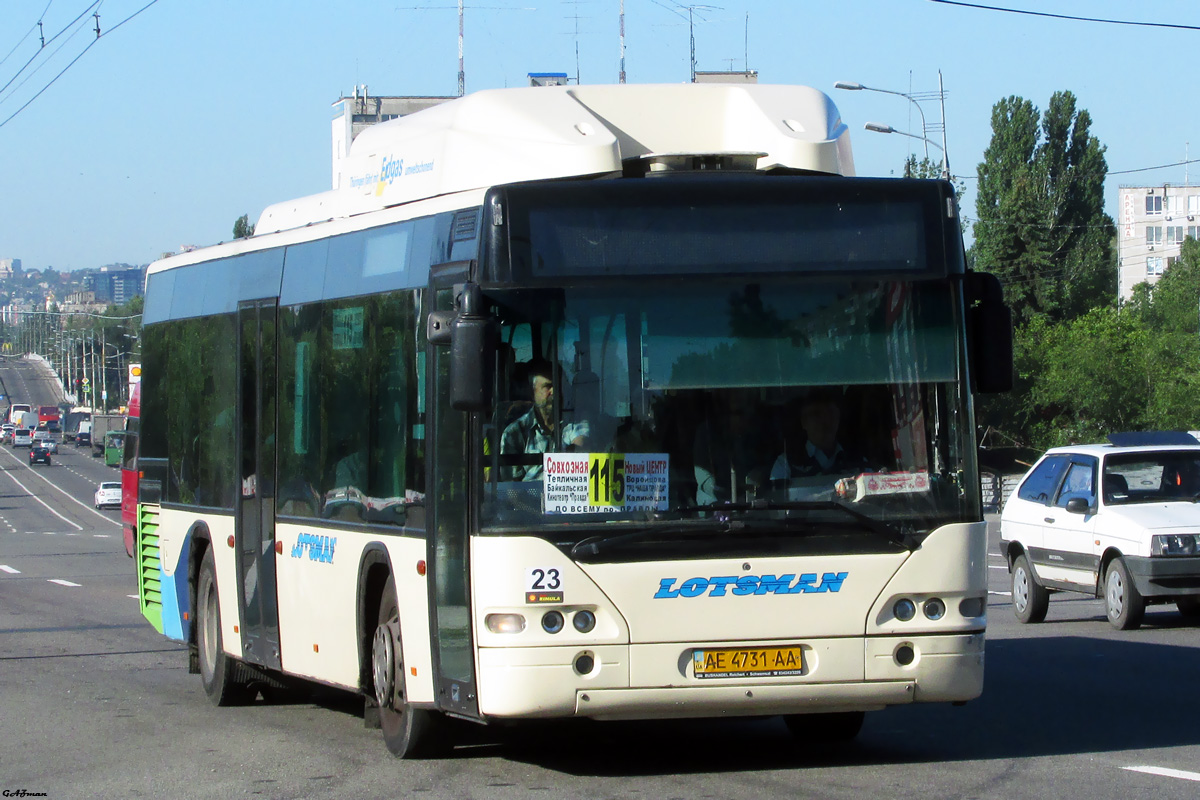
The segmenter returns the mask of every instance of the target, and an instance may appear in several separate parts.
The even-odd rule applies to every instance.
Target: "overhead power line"
[[[0,93],[7,89],[29,66],[35,60],[44,52],[45,48],[69,30],[77,25],[100,4],[100,0],[96,0],[83,11],[78,16],[47,40],[43,40],[38,50],[13,76],[4,86],[0,87]]]
[[[0,123],[0,128],[2,128],[23,111],[47,90],[68,70],[76,63],[104,36],[108,35],[158,2],[158,0],[151,0],[147,4],[124,19],[108,30],[101,33],[98,14],[94,15],[96,19],[96,37],[89,42],[86,47],[43,87],[14,112]],[[93,8],[99,3],[93,3],[88,10]]]
[[[1116,171],[1109,171],[1106,175],[1114,175],[1134,173],[1174,167],[1200,162],[1200,159],[1190,159],[1163,165]]]
[[[984,10],[1068,20],[1134,26],[1168,28],[1185,30],[1200,31],[1200,26],[1185,25],[1181,24],[1135,21],[1057,14],[1053,13],[961,2],[957,0],[930,0],[936,3]]]
[[[46,14],[53,0],[49,0],[46,7],[38,19],[13,47],[7,55],[2,59],[0,59],[0,66],[2,66],[33,32],[35,29],[39,29]]]

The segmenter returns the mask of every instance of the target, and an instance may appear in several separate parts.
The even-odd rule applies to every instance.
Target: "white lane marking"
[[[37,472],[31,470],[31,473],[62,494],[70,500],[109,523],[120,527],[121,522],[108,517],[79,500],[54,483],[50,481],[42,475]],[[41,499],[33,496],[29,489],[25,487],[10,474],[12,473],[5,472],[34,498],[46,505]],[[23,463],[20,459],[6,450],[2,451],[19,463]],[[84,530],[81,526],[70,523],[79,530]],[[65,520],[65,518],[50,509],[54,513]]]
[[[48,582],[54,583],[60,585],[67,587],[80,587],[81,584],[76,583],[62,579],[48,579]]]
[[[0,570],[9,574],[20,574],[20,571],[11,567],[7,565],[0,565]]]
[[[138,600],[140,599],[138,595],[127,595],[128,598]]]
[[[12,480],[34,500],[41,504],[53,514],[69,524],[77,530],[82,531],[83,528],[60,514],[40,498],[33,494],[31,490],[23,484],[8,470],[3,473]]]
[[[1007,571],[1007,566],[1001,565],[989,565],[988,568],[994,570],[1002,570]]]
[[[110,538],[110,536],[106,534],[93,534],[93,538]]]
[[[1128,766],[1123,768],[1124,770],[1191,781],[1200,782],[1200,773],[1178,770],[1174,769],[1150,766]]]
[[[1005,591],[989,591],[987,594],[1007,597],[1011,597],[1011,592]]]

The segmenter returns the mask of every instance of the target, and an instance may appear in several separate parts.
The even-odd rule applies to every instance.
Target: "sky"
[[[142,265],[187,246],[229,241],[236,218],[247,213],[253,223],[268,204],[328,190],[331,178],[331,105],[363,83],[375,95],[451,95],[457,92],[457,0],[203,0],[8,0],[0,8],[0,258],[20,258],[25,269],[75,270],[117,263]],[[897,175],[909,153],[925,154],[923,141],[863,130],[872,121],[920,135],[921,121],[909,99],[879,92],[836,90],[838,80],[915,95],[930,127],[943,119],[936,97],[940,70],[945,89],[945,130],[951,172],[966,184],[963,215],[973,219],[976,168],[990,139],[991,107],[1014,94],[1044,109],[1054,91],[1070,90],[1092,117],[1092,132],[1108,150],[1107,207],[1115,215],[1117,186],[1200,183],[1200,146],[1200,117],[1190,61],[1200,44],[1200,4],[1183,0],[983,0],[973,5],[934,0],[719,0],[691,8],[673,0],[624,0],[626,80],[632,83],[678,83],[690,80],[689,32],[694,34],[697,70],[757,69],[759,82],[810,85],[831,95],[851,131],[857,173],[869,176]],[[465,0],[464,47],[466,91],[526,85],[529,72],[563,72],[585,84],[618,82],[620,0]],[[1080,21],[982,7],[1158,24],[1154,26]]]

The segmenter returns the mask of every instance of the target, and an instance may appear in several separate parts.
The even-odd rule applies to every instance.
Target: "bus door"
[[[445,346],[429,346],[427,362],[430,366],[430,409],[433,416],[433,430],[427,437],[431,466],[427,474],[428,552],[431,622],[431,631],[438,707],[456,715],[478,717],[470,604],[467,465],[468,461],[468,414],[449,406],[451,349]],[[454,264],[451,268],[434,271],[426,298],[426,309],[450,310],[454,308],[453,283],[466,281],[466,265]]]
[[[274,519],[275,472],[276,323],[277,305],[275,300],[241,302],[238,309],[239,399],[238,451],[240,488],[236,505],[236,534],[241,643],[244,659],[276,670],[281,667],[276,586]]]

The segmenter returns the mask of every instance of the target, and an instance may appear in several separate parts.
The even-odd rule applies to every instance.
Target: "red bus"
[[[121,519],[125,549],[129,556],[133,557],[136,532],[139,476],[137,465],[141,386],[140,382],[131,386],[125,429],[125,434],[121,467],[122,500],[121,507]]]

